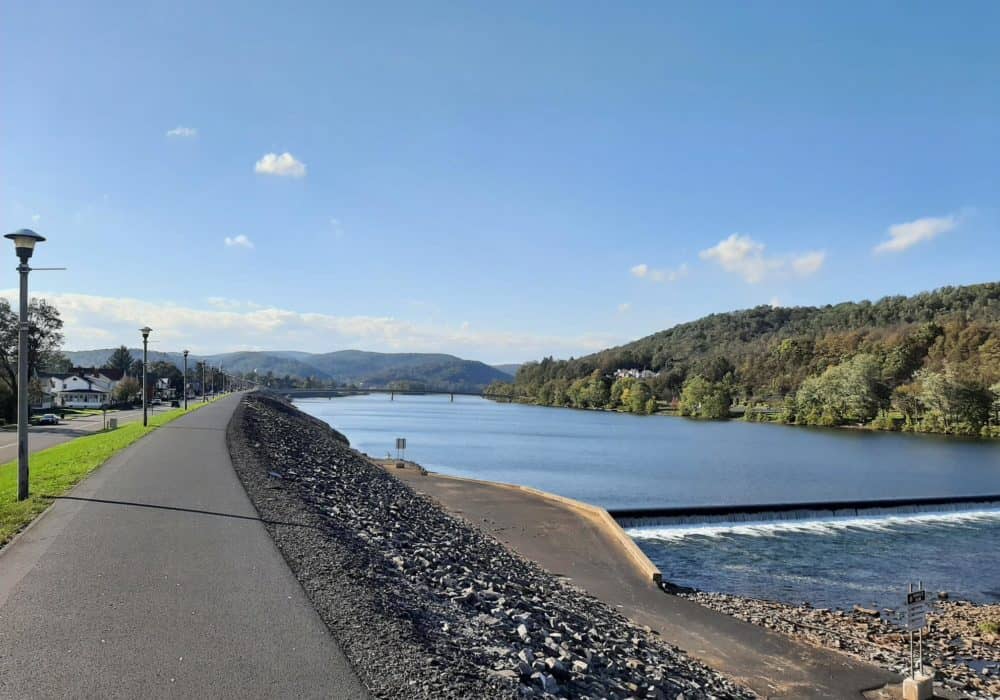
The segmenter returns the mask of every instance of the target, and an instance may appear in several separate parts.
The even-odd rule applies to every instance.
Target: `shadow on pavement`
[[[68,500],[84,502],[147,508],[183,512],[259,522],[266,524],[299,527],[321,530],[318,526],[305,523],[288,522],[263,519],[259,517],[173,506],[114,500],[68,496],[56,496],[53,500]]]

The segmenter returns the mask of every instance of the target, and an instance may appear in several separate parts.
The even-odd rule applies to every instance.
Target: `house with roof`
[[[124,376],[120,370],[89,368],[72,368],[69,372],[39,375],[42,392],[40,407],[91,408],[98,408],[111,401],[113,391]]]

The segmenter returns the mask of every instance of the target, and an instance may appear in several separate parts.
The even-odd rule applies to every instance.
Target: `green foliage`
[[[683,386],[678,408],[681,415],[694,417],[718,419],[728,418],[732,399],[730,390],[726,382],[718,381],[712,381],[702,375],[695,375],[687,380]]]
[[[113,352],[103,366],[108,369],[119,370],[123,373],[128,373],[135,359],[127,347],[128,346],[122,345]]]
[[[887,297],[876,302],[845,303],[820,307],[762,307],[705,317],[624,345],[576,359],[556,360],[550,357],[522,365],[513,383],[493,385],[497,394],[548,405],[598,406],[591,398],[585,398],[584,384],[597,376],[610,383],[607,408],[634,410],[631,394],[636,382],[648,387],[655,399],[668,402],[678,400],[682,414],[728,416],[729,400],[749,406],[748,421],[773,417],[781,421],[819,425],[865,424],[880,428],[991,436],[1000,430],[1000,282],[960,287],[948,287],[910,297]],[[652,379],[612,378],[618,369],[650,369],[658,374]]]

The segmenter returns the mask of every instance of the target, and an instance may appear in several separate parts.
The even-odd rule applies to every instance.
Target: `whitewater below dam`
[[[615,509],[989,495],[1000,494],[1000,442],[734,422],[708,422],[498,403],[474,397],[398,396],[376,395],[297,401],[297,406],[344,432],[354,446],[374,456],[395,455],[395,437],[407,437],[406,457],[442,474],[522,484]],[[803,512],[790,517],[742,516],[625,524],[629,532],[670,581],[707,590],[830,607],[855,604],[896,607],[908,580],[978,602],[1000,601],[1000,505],[973,503],[944,509],[908,509],[850,516]]]

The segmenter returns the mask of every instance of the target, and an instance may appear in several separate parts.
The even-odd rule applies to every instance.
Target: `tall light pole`
[[[148,426],[148,419],[147,412],[148,408],[147,385],[147,369],[148,347],[148,336],[152,329],[147,326],[140,329],[143,340],[142,380],[142,395],[143,417],[143,426]]]
[[[17,400],[18,410],[17,424],[18,444],[18,501],[26,500],[29,495],[28,426],[29,421],[28,388],[28,336],[29,332],[28,311],[28,275],[31,270],[28,264],[36,244],[45,240],[44,237],[28,229],[22,229],[4,236],[14,242],[17,256],[20,262],[17,270],[20,276],[20,307],[19,311]]]
[[[204,359],[202,362],[202,380],[201,385],[203,402],[207,402],[206,387],[206,379],[205,375],[206,369],[206,362]]]
[[[189,352],[186,348],[183,352],[184,363],[183,384],[184,409],[188,410],[188,396],[187,392],[188,370],[188,358]]]

